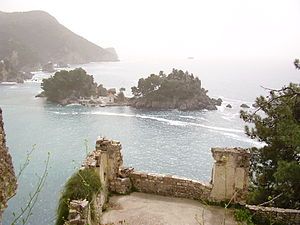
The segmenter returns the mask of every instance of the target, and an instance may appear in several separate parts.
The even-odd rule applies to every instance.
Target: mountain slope
[[[56,63],[60,62],[74,64],[81,63],[85,63],[93,61],[117,61],[118,57],[114,51],[110,49],[107,50],[92,43],[80,36],[74,33],[62,25],[53,17],[47,13],[42,11],[31,11],[29,12],[18,12],[10,13],[0,12],[0,59],[8,58],[12,56],[14,51],[17,56],[16,64],[20,67],[18,68],[31,67],[46,63],[49,61]]]

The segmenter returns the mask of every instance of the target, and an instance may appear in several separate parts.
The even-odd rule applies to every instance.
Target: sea
[[[90,108],[77,105],[62,106],[48,102],[44,99],[34,97],[41,92],[40,84],[43,78],[47,78],[53,74],[36,71],[33,79],[22,84],[12,85],[0,85],[0,106],[3,112],[7,142],[17,175],[24,164],[28,153],[33,149],[29,159],[29,163],[22,172],[18,180],[18,188],[16,196],[11,199],[5,212],[3,224],[8,225],[13,221],[14,215],[18,215],[22,209],[26,207],[30,196],[37,186],[38,180],[45,168],[45,160],[50,152],[49,167],[45,185],[39,193],[39,197],[33,209],[28,224],[37,225],[54,225],[58,199],[65,182],[80,166],[87,153],[94,149],[96,138],[103,137],[121,141],[124,165],[133,167],[137,170],[149,172],[177,175],[202,181],[209,182],[214,161],[211,152],[211,147],[260,147],[265,144],[251,139],[244,134],[245,123],[239,118],[240,106],[243,102],[251,107],[256,97],[269,94],[265,88],[279,88],[291,82],[300,83],[300,72],[296,71],[292,63],[294,59],[274,60],[210,60],[184,59],[166,61],[158,60],[126,60],[118,62],[108,62],[73,65],[69,69],[81,67],[94,77],[96,82],[110,88],[126,88],[126,95],[130,96],[131,87],[137,85],[138,79],[163,70],[167,75],[173,68],[186,70],[199,77],[209,96],[223,99],[223,104],[214,111],[198,111],[184,112],[176,110],[166,111],[157,111],[139,110],[129,107],[110,107]],[[226,104],[231,104],[233,108],[226,108]]]

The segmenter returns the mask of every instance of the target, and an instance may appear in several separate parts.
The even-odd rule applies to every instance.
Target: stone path
[[[129,195],[119,196],[114,196],[110,198],[109,209],[104,214],[102,218],[102,224],[113,224],[117,225],[121,224],[128,225],[200,225],[234,225],[238,224],[234,220],[232,210],[224,210],[224,208],[212,206],[207,206],[202,204],[197,201],[185,199],[167,197],[155,195],[140,193],[135,193]],[[223,222],[225,217],[225,223]]]

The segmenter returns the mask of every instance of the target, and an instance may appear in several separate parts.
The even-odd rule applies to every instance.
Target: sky
[[[220,60],[243,59],[247,60],[256,59],[277,59],[296,58],[300,56],[300,0],[179,0],[41,0],[0,0],[0,11],[10,12],[17,11],[42,10],[46,11],[52,15],[62,24],[71,30],[102,47],[114,47],[121,59],[178,59],[190,57],[201,59],[212,59]]]

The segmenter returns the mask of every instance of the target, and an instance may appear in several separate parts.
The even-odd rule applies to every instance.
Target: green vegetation
[[[181,70],[173,69],[172,73],[167,76],[161,71],[158,75],[152,74],[145,79],[143,78],[139,79],[137,87],[132,87],[132,92],[134,96],[139,97],[147,97],[155,99],[168,98],[172,98],[185,99],[200,95],[206,94],[205,89],[201,88],[201,82],[198,77],[194,78],[193,74],[189,74],[188,72],[184,72]]]
[[[54,76],[47,79],[44,79],[41,85],[44,95],[49,101],[61,103],[63,101],[67,99],[77,99],[81,96],[84,97],[88,97],[96,93],[96,88],[98,84],[94,83],[93,76],[87,74],[86,71],[80,68],[73,70],[69,71],[63,70],[59,72],[56,72]]]
[[[90,203],[94,194],[95,196],[101,189],[100,176],[92,169],[83,169],[85,170],[80,170],[75,173],[67,182],[64,187],[62,194],[59,201],[59,205],[57,211],[57,216],[56,225],[63,225],[68,216],[69,213],[68,206],[71,200],[87,199]]]
[[[169,75],[164,74],[161,70],[158,75],[152,74],[145,79],[143,78],[139,79],[137,87],[135,86],[131,88],[133,94],[136,99],[139,105],[142,101],[144,105],[149,105],[149,101],[150,102],[168,103],[168,105],[162,105],[162,108],[172,108],[193,109],[201,109],[205,108],[210,109],[216,109],[214,101],[207,96],[207,90],[201,87],[201,82],[198,77],[194,77],[194,75],[188,72],[184,72],[181,70],[173,69]],[[150,106],[151,109],[151,103]]]
[[[250,225],[255,225],[252,220],[252,215],[249,210],[245,209],[236,209],[234,213],[235,218],[237,222],[241,222],[243,223],[241,224]],[[237,223],[239,224],[241,223]]]
[[[270,94],[266,97],[261,96],[257,98],[255,103],[256,111],[252,112],[241,111],[241,118],[246,122],[251,124],[251,127],[246,126],[246,134],[250,137],[266,144],[263,148],[253,148],[252,151],[253,156],[251,160],[251,177],[253,186],[250,197],[249,203],[254,204],[268,203],[262,205],[270,205],[278,207],[300,209],[300,115],[300,84],[291,84],[279,90],[270,90]]]

